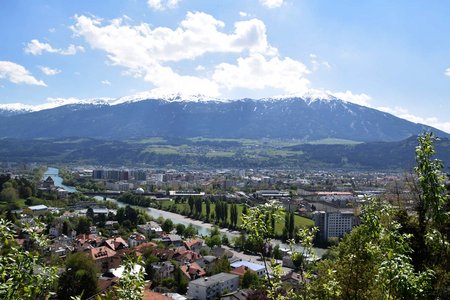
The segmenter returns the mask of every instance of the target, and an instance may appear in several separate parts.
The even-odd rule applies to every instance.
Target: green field
[[[169,210],[170,206],[174,204],[176,205],[178,213],[185,211],[189,212],[189,205],[186,203],[181,203],[175,204],[174,201],[167,200],[160,202],[163,210]],[[306,227],[313,226],[314,222],[310,219],[296,215],[295,216],[295,227]],[[283,230],[284,224],[284,219],[276,222],[275,226],[275,230],[276,234],[281,235]],[[238,204],[237,209],[238,207],[238,221],[237,225],[240,226],[242,222],[241,221],[241,217],[243,208],[243,204]],[[202,217],[206,217],[206,205],[204,202],[202,205]],[[211,213],[215,212],[215,204],[211,202]],[[230,208],[229,206],[228,221],[230,221]]]

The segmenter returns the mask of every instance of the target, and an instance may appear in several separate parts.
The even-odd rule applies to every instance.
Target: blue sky
[[[29,1],[14,1],[0,0],[0,104],[17,103],[46,107],[59,103],[72,103],[79,99],[116,98],[150,91],[155,94],[183,93],[188,94],[203,94],[222,98],[267,97],[277,95],[332,94],[345,100],[383,110],[415,122],[425,123],[450,132],[450,43],[448,32],[450,28],[450,3],[445,1],[374,1],[241,0],[237,1],[203,0]]]

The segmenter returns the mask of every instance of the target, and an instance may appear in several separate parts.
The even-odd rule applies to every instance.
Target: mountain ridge
[[[255,99],[222,100],[200,96],[187,101],[179,94],[170,99],[142,99],[120,98],[113,101],[99,100],[93,104],[86,102],[76,103],[25,113],[6,116],[0,114],[0,137],[33,138],[61,138],[71,136],[79,136],[104,139],[113,139],[140,138],[156,136],[177,136],[185,138],[201,136],[211,138],[252,138],[295,139],[308,141],[329,138],[349,139],[363,142],[378,141],[398,141],[428,130],[434,131],[438,136],[450,137],[447,133],[426,125],[413,123],[384,112],[338,99],[334,97],[312,98],[286,97]]]

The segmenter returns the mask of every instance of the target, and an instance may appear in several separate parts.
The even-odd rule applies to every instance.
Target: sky
[[[190,95],[200,94],[225,99],[264,98],[279,95],[333,95],[344,100],[385,111],[408,120],[433,126],[450,133],[450,60],[450,1],[391,0],[341,1],[279,0],[174,0],[46,1],[0,0],[0,105],[15,103],[45,107],[75,102],[81,99],[113,99],[147,92],[156,95],[178,93]]]

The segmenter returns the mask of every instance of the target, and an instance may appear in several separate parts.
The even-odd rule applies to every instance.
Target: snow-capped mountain
[[[189,96],[177,94],[170,95],[140,94],[132,97],[113,99],[76,100],[63,102],[53,101],[54,108],[44,107],[30,109],[28,113],[14,114],[0,118],[0,137],[30,138],[45,137],[69,137],[76,136],[113,139],[141,138],[151,136],[194,137],[200,136],[214,138],[261,138],[315,140],[326,138],[336,138],[363,141],[398,141],[420,133],[424,130],[432,130],[441,136],[449,137],[446,133],[420,124],[416,124],[377,110],[340,100],[329,94],[300,97],[284,96],[256,100],[252,99],[228,100],[213,98],[200,95]],[[66,105],[57,106],[62,103]]]

